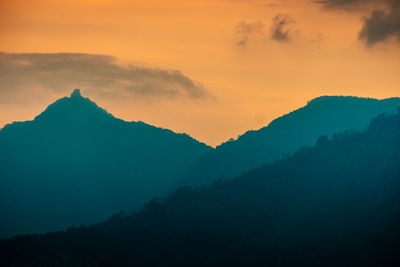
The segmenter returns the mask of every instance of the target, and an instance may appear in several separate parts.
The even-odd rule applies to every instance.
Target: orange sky
[[[400,44],[392,38],[369,47],[357,38],[363,23],[360,17],[369,15],[376,5],[364,6],[355,10],[329,10],[307,0],[246,0],[156,1],[89,0],[75,1],[60,0],[10,1],[0,0],[0,51],[8,53],[50,53],[67,52],[110,55],[116,57],[121,65],[132,64],[150,68],[159,68],[165,70],[178,70],[194,81],[200,83],[207,92],[207,96],[202,98],[129,95],[122,97],[111,97],[85,83],[65,84],[66,89],[54,91],[37,83],[20,84],[18,90],[3,82],[0,94],[0,126],[12,121],[31,119],[53,101],[71,92],[70,86],[79,87],[84,95],[88,96],[116,116],[126,120],[138,120],[188,134],[211,145],[216,145],[247,130],[259,128],[279,116],[302,106],[310,99],[322,95],[352,95],[379,98],[400,96]],[[288,41],[271,40],[272,19],[278,14],[290,15],[290,22],[285,29],[290,29]],[[237,24],[242,21],[248,25],[259,23],[262,27],[247,34],[237,32]],[[108,88],[110,92],[121,92],[116,83]],[[245,39],[245,45],[237,45]]]

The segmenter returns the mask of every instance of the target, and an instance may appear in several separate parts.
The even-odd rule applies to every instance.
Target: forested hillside
[[[67,231],[40,235],[18,237],[0,242],[0,249],[3,261],[8,266],[107,266],[111,265],[180,266],[363,266],[400,266],[400,140],[400,113],[396,115],[381,115],[374,119],[367,130],[360,133],[338,133],[331,138],[320,137],[314,147],[304,147],[291,156],[274,163],[257,168],[233,179],[218,181],[206,186],[180,188],[167,198],[150,201],[142,211],[130,215],[116,214],[103,223],[87,227],[71,228]]]

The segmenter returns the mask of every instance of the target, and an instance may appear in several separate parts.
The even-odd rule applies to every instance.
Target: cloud
[[[365,42],[367,46],[371,46],[377,43],[382,42],[390,38],[395,38],[400,41],[400,0],[315,0],[314,3],[320,4],[329,9],[337,9],[349,11],[357,11],[364,10],[368,7],[374,10],[367,16],[362,16],[363,25],[358,36],[360,40]],[[386,7],[387,12],[379,8]]]
[[[273,19],[273,24],[271,27],[271,38],[272,40],[281,41],[289,41],[290,39],[290,35],[291,29],[287,26],[294,22],[290,19],[289,15],[277,14]]]
[[[81,88],[108,96],[123,97],[133,96],[163,98],[174,98],[179,97],[193,99],[203,98],[208,96],[206,89],[199,83],[192,80],[177,70],[166,70],[135,65],[120,65],[114,57],[105,55],[74,53],[40,54],[42,53],[18,54],[0,52],[0,99],[5,99],[9,96],[15,95],[35,87],[46,89],[58,93],[68,91],[72,88]]]
[[[315,0],[314,3],[320,4],[324,6],[325,8],[330,9],[342,9],[350,11],[360,7],[366,4],[373,2],[383,1],[381,0]]]
[[[240,39],[237,43],[237,45],[242,46],[246,46],[250,38],[251,39],[264,39],[265,33],[264,29],[264,25],[261,21],[257,21],[253,23],[248,23],[244,21],[240,21],[236,26],[236,33],[239,35]]]
[[[390,8],[389,12],[385,12],[381,10],[374,10],[369,17],[362,17],[363,25],[362,29],[359,34],[359,39],[365,42],[369,47],[379,42],[382,42],[392,37],[397,39],[397,41],[400,41],[400,1],[392,0],[390,3]]]
[[[265,40],[266,36],[265,31],[265,26],[262,22],[258,21],[249,23],[244,21],[240,21],[236,26],[236,32],[240,38],[236,44],[239,46],[246,46],[250,40]],[[291,34],[292,30],[289,26],[294,22],[289,15],[281,14],[277,14],[272,21],[273,23],[270,29],[271,33],[270,39],[277,41],[289,41],[291,38]]]

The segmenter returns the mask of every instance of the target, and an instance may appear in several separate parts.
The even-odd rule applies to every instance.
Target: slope
[[[179,185],[206,183],[221,177],[228,178],[265,163],[270,163],[291,153],[306,145],[312,145],[319,136],[329,135],[347,130],[361,131],[365,129],[372,118],[381,113],[394,114],[400,105],[400,98],[391,98],[382,100],[342,96],[324,96],[313,99],[305,106],[288,114],[274,120],[267,126],[255,131],[249,131],[237,138],[237,140],[224,143],[204,155],[190,170],[178,184]]]
[[[140,206],[144,202],[170,187],[182,173],[205,152],[212,149],[184,134],[177,134],[169,130],[154,127],[142,122],[128,122],[115,118],[90,100],[81,96],[79,90],[75,90],[70,97],[65,97],[52,104],[32,121],[16,122],[5,126],[0,132],[0,238],[15,234],[30,233],[59,230],[72,225],[93,223],[104,220],[109,214],[124,209],[129,211]]]
[[[26,236],[0,242],[3,261],[7,266],[130,266],[348,266],[399,266],[400,232],[400,109],[397,115],[381,115],[373,120],[367,130],[361,133],[343,133],[334,135],[331,139],[324,137],[319,138],[315,147],[304,147],[292,156],[274,163],[259,167],[233,179],[218,181],[206,186],[180,188],[164,200],[155,199],[147,204],[145,209],[131,215],[116,214],[104,223],[87,227],[71,228],[67,231],[37,236]]]

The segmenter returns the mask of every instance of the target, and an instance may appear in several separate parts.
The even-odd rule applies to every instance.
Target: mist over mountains
[[[183,187],[170,194],[166,199],[152,199],[142,211],[128,215],[116,214],[105,222],[87,227],[73,227],[66,231],[21,237],[0,241],[0,251],[3,263],[8,266],[256,266],[400,266],[400,232],[400,108],[397,114],[381,114],[373,119],[366,130],[357,133],[348,131],[334,134],[331,138],[324,136],[317,139],[314,146],[302,148],[293,154],[272,164],[263,165],[231,179],[216,181],[208,185],[193,187]]]

